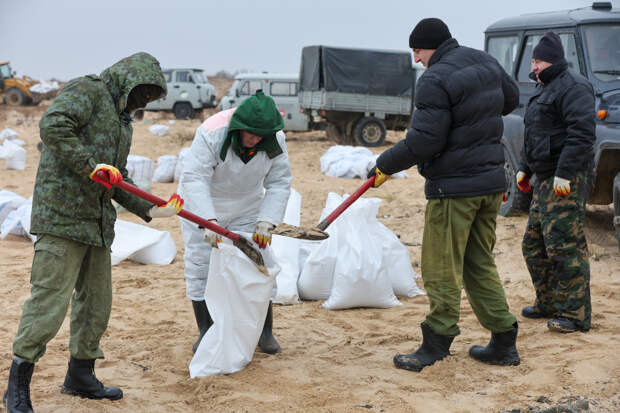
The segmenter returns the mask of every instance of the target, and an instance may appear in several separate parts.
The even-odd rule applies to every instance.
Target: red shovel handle
[[[322,221],[318,224],[317,228],[323,231],[337,218],[354,202],[374,184],[376,176],[372,176],[361,186],[352,194],[346,199],[331,213]]]
[[[239,235],[224,228],[214,223],[189,212],[185,210],[181,210],[178,215],[186,219],[210,230],[234,241],[239,241]],[[160,198],[124,181],[121,181],[113,185],[119,188],[135,195],[158,206],[164,205],[168,202]],[[108,182],[108,176],[104,171],[100,171],[95,175],[102,180]]]

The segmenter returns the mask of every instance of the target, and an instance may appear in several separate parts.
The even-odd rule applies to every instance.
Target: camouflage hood
[[[132,89],[141,84],[148,85],[153,85],[161,88],[162,92],[158,98],[166,95],[167,91],[165,78],[164,78],[158,60],[146,52],[139,52],[123,59],[106,69],[101,73],[100,77],[106,85],[116,104],[118,113],[120,113],[126,108],[127,104],[128,96]]]

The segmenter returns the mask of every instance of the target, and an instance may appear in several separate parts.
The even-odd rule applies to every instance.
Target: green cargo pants
[[[510,331],[517,319],[509,311],[502,284],[501,284],[492,253],[496,239],[496,218],[502,199],[502,193],[482,196],[459,198],[429,199],[426,207],[422,251],[422,276],[430,304],[430,311],[427,315],[425,322],[437,335],[455,336],[461,333],[457,325],[460,313],[461,288],[465,289],[470,305],[482,326],[494,333]]]
[[[31,296],[24,304],[18,331],[13,344],[13,353],[29,362],[35,363],[45,353],[46,345],[57,333],[63,322],[71,301],[70,341],[69,349],[72,356],[78,359],[88,359],[103,358],[103,353],[99,346],[99,342],[107,327],[110,314],[112,298],[110,248],[91,246],[78,242],[42,233],[36,243],[31,275]]]

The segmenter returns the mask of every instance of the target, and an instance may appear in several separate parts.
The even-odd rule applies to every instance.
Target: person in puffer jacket
[[[179,192],[184,197],[186,208],[196,214],[232,231],[253,233],[253,238],[260,249],[271,243],[270,230],[282,222],[288,200],[292,178],[283,129],[283,119],[272,98],[259,90],[236,108],[221,112],[207,119],[198,129],[184,164],[179,184]],[[185,247],[184,259],[185,263],[186,293],[192,303],[199,332],[199,336],[193,347],[194,353],[203,337],[213,323],[204,296],[209,268],[209,259],[212,247],[216,247],[221,238],[214,232],[182,219],[182,230]],[[272,334],[273,314],[271,301],[258,345],[263,352],[273,354],[280,352],[280,346]]]
[[[566,333],[589,330],[591,322],[590,275],[587,246],[584,228],[586,202],[592,188],[595,133],[595,100],[592,86],[584,77],[568,68],[560,36],[548,31],[533,50],[531,79],[537,81],[535,94],[529,100],[524,118],[525,132],[521,164],[516,178],[520,191],[529,192],[534,187],[528,222],[522,245],[523,254],[534,285],[536,295],[535,304],[522,308],[522,316],[530,318],[549,318],[547,325],[551,331]],[[530,176],[535,176],[536,180],[530,185]]]

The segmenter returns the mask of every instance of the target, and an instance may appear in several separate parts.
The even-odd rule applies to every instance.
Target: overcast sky
[[[137,51],[145,51],[154,55],[164,67],[202,67],[209,75],[221,70],[232,72],[240,70],[298,73],[302,46],[320,44],[336,46],[407,50],[409,33],[421,18],[438,17],[447,23],[453,36],[462,44],[483,49],[484,28],[501,18],[527,13],[577,8],[591,5],[591,1],[567,0],[488,0],[453,1],[435,0],[420,1],[408,0],[224,0],[220,1],[170,0],[0,0],[0,60],[10,60],[14,71],[41,79],[57,78],[65,80],[88,73],[98,73],[120,59]],[[620,7],[620,0],[613,0],[614,7]]]

